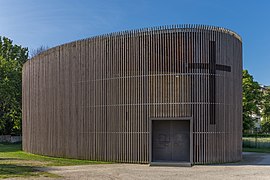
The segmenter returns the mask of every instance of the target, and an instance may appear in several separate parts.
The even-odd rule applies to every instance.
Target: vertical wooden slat
[[[23,66],[23,149],[29,152],[54,156],[96,160],[136,163],[149,163],[149,145],[150,139],[149,118],[170,118],[189,117],[193,119],[193,159],[196,164],[236,161],[241,158],[242,105],[241,101],[242,47],[241,38],[232,31],[217,27],[198,25],[176,25],[142,29],[108,34],[70,43],[53,48],[35,57]],[[210,74],[210,61],[211,55],[209,41],[215,41],[215,48],[211,50],[215,52],[216,64],[230,66],[231,72],[216,69],[215,74]],[[215,121],[210,122],[210,103],[214,103],[215,111]],[[211,77],[215,77],[214,90],[210,91]],[[210,97],[216,97],[214,101],[210,101]],[[200,64],[198,68],[194,68],[195,64]]]

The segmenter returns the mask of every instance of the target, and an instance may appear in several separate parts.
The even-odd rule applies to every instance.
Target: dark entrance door
[[[152,161],[155,162],[190,162],[190,121],[186,120],[153,120],[152,123]]]

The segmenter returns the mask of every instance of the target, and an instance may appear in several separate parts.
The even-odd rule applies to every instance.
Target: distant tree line
[[[31,58],[38,55],[43,52],[47,50],[48,49],[50,48],[47,46],[41,45],[41,46],[35,49],[32,49],[30,52],[30,58]]]

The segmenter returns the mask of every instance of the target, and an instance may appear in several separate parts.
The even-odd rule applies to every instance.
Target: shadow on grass
[[[0,152],[12,152],[21,151],[22,149],[22,144],[20,143],[0,143]]]
[[[41,177],[39,176],[46,177],[55,178],[59,178],[60,176],[53,174],[40,170],[39,171],[40,167],[36,167],[22,165],[8,164],[0,164],[0,179],[11,178],[15,178],[19,177],[23,178],[32,177]]]
[[[0,158],[0,162],[1,160],[5,161],[9,161],[20,160],[22,159],[16,158]]]
[[[0,178],[20,177],[38,176],[40,171],[37,170],[30,166],[24,166],[9,164],[0,164]]]

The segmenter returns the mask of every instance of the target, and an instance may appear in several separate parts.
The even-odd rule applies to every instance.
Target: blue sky
[[[176,1],[165,0],[161,1],[157,0],[45,0],[0,0],[0,36],[5,36],[10,38],[16,43],[29,48],[31,50],[39,47],[42,45],[51,47],[72,41],[101,34],[132,29],[164,25],[179,24],[202,24],[220,26],[231,29],[241,35],[243,40],[243,54],[244,68],[248,70],[254,76],[255,80],[262,84],[270,85],[270,0],[264,0],[174,0]]]

